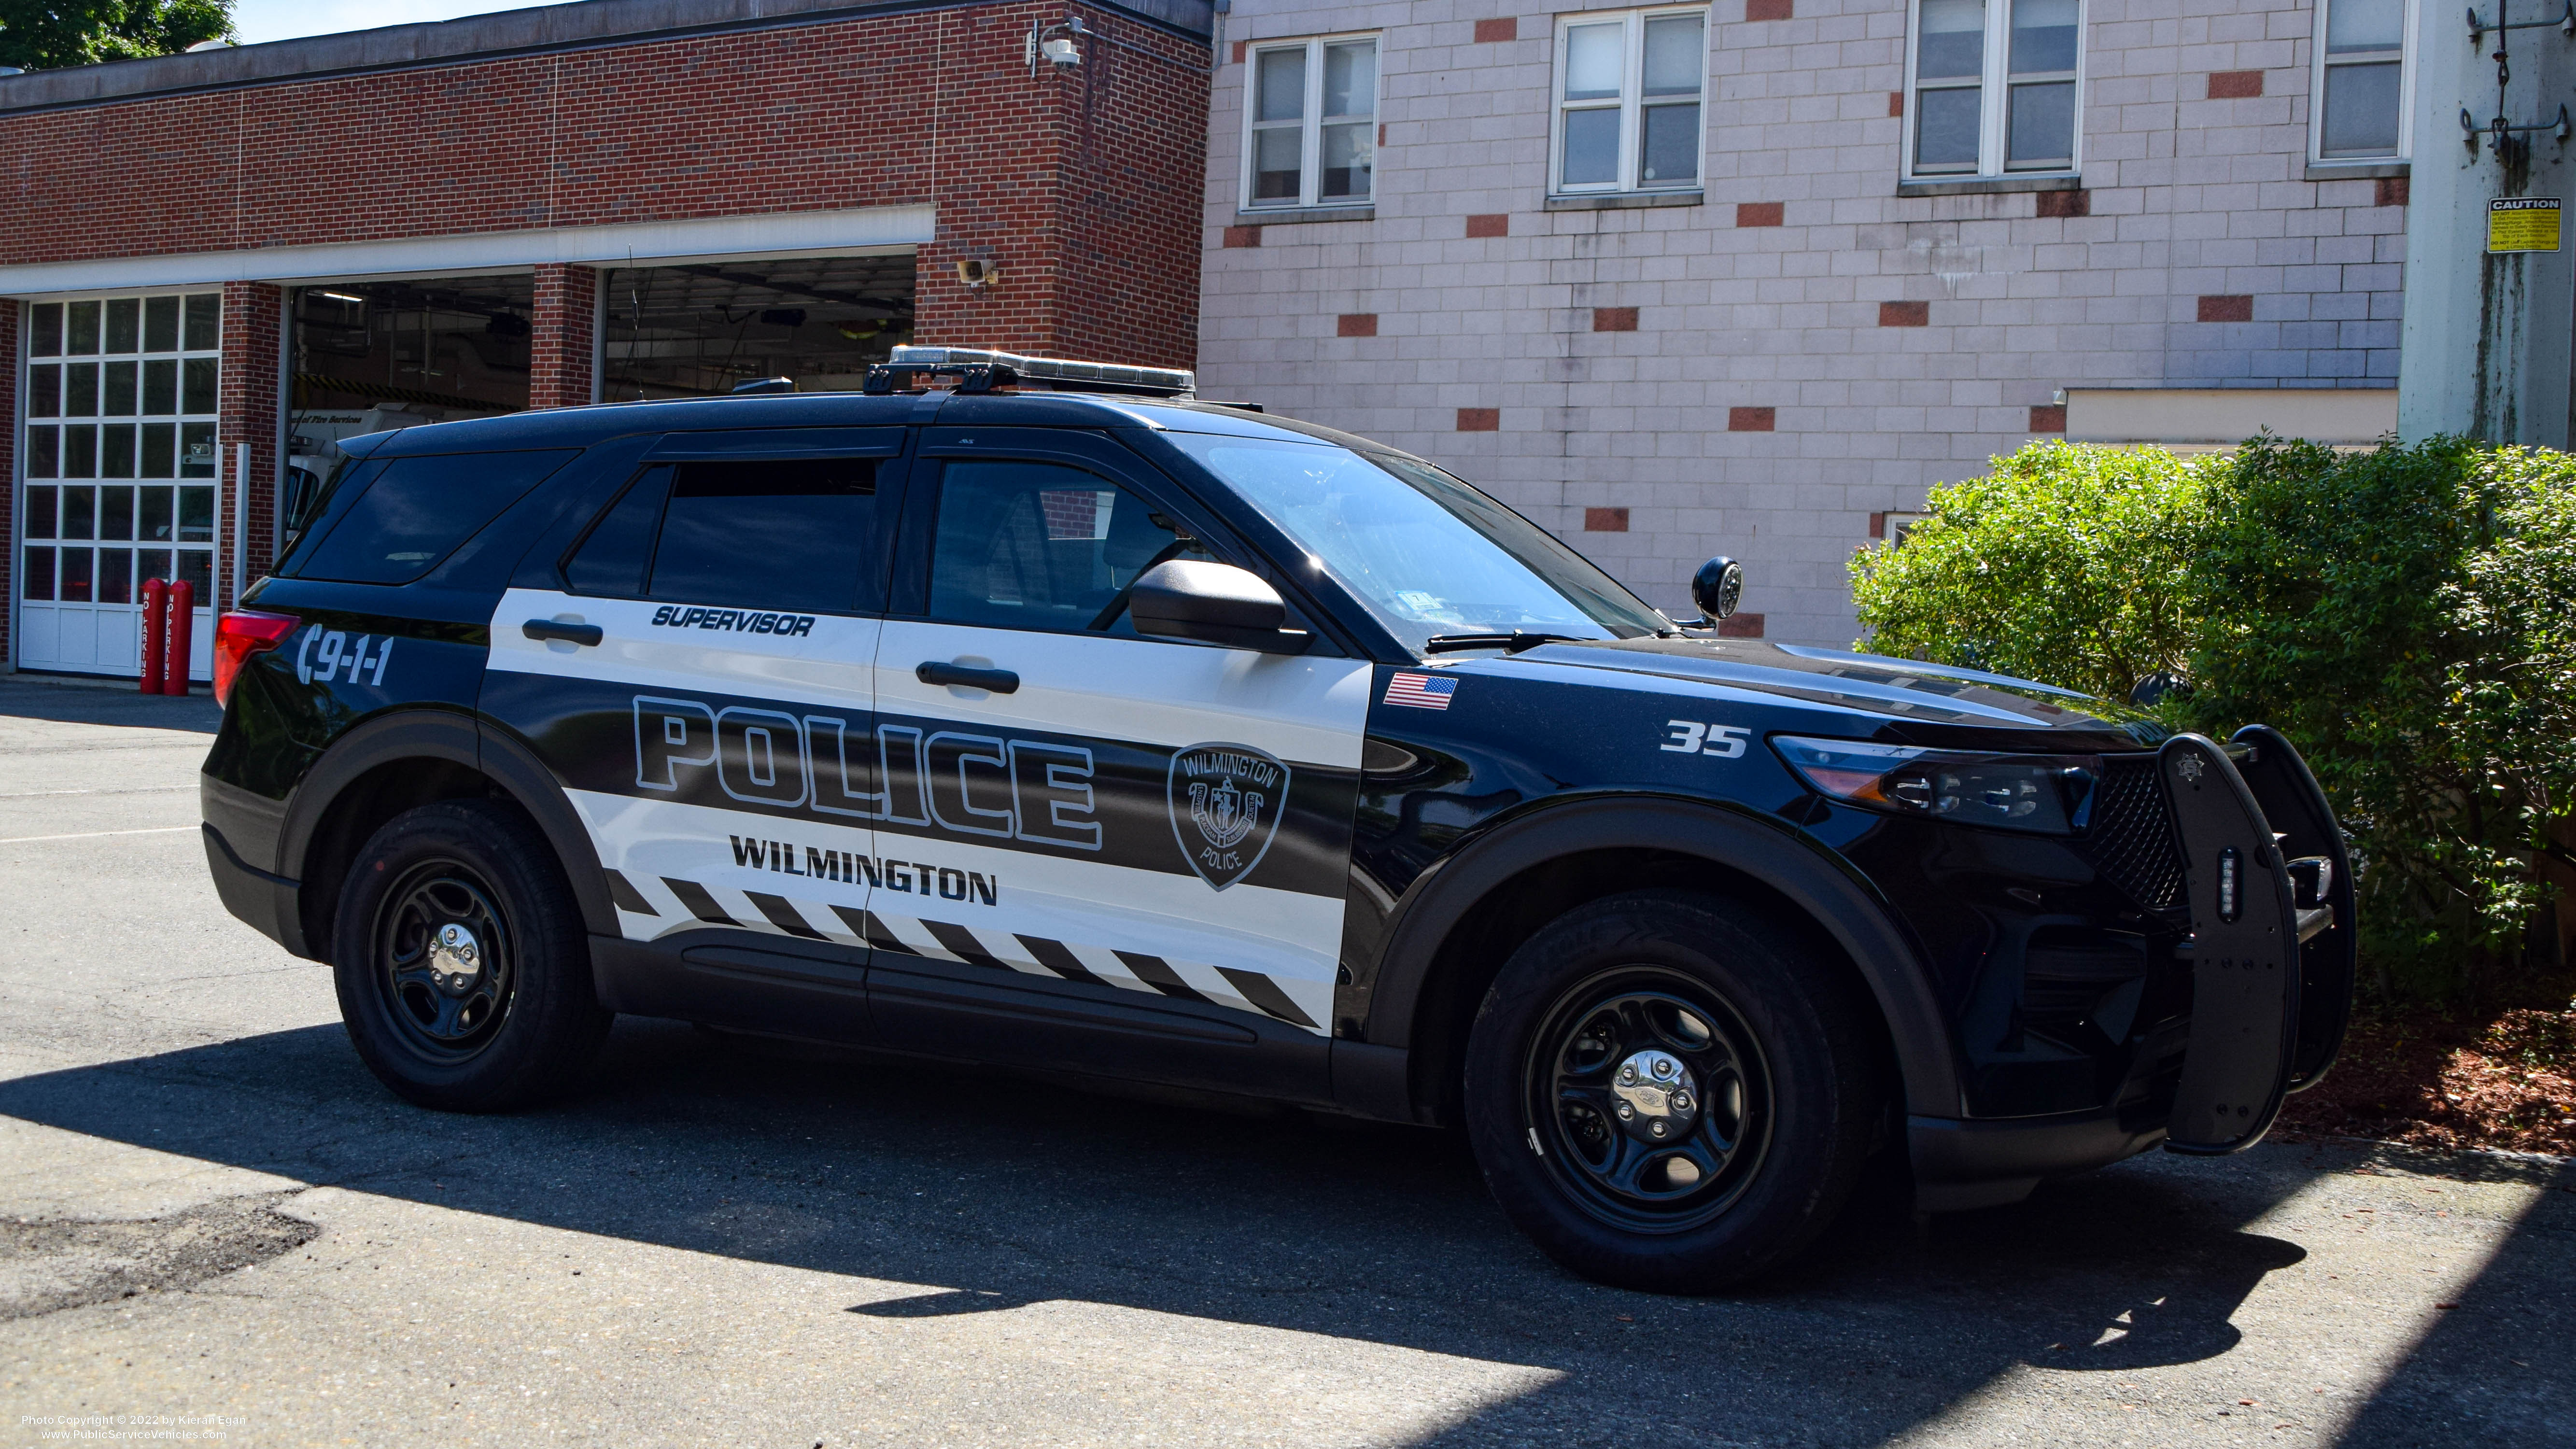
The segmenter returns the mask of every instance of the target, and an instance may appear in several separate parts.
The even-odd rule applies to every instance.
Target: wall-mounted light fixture
[[[976,259],[961,259],[955,262],[955,268],[962,284],[971,289],[980,289],[997,282],[1002,272],[995,261]]]
[[[1033,23],[1027,38],[1026,57],[1030,74],[1033,79],[1041,59],[1058,67],[1079,66],[1084,59],[1076,41],[1091,34],[1078,17],[1070,17],[1064,21],[1050,24]]]

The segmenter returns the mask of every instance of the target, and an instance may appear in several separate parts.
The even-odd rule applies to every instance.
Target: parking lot
[[[2217,1163],[2151,1155],[1998,1210],[1919,1223],[1882,1192],[1791,1273],[1738,1297],[1685,1301],[1598,1288],[1559,1271],[1503,1223],[1456,1140],[1433,1133],[1103,1096],[1005,1072],[855,1055],[624,1020],[589,1092],[545,1111],[491,1119],[432,1115],[397,1103],[349,1052],[325,969],[292,959],[223,912],[206,879],[196,821],[195,774],[214,725],[213,705],[1,676],[0,685],[0,1308],[0,1442],[40,1442],[90,1415],[197,1420],[235,1443],[926,1444],[2453,1444],[2566,1442],[2576,1398],[2576,1168],[2500,1157],[2433,1159],[2346,1144],[2274,1144]]]

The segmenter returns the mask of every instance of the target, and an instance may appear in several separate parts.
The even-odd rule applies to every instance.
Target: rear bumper
[[[249,866],[243,861],[213,824],[200,824],[211,876],[221,901],[230,912],[297,956],[311,958],[301,926],[299,883]]]
[[[1986,1120],[1910,1117],[1907,1123],[1908,1144],[1916,1185],[1918,1211],[1958,1211],[2016,1202],[2027,1196],[2040,1181],[2099,1168],[2159,1145],[2167,1134],[2162,1126],[2140,1129],[2124,1126],[2116,1112],[2098,1112],[2031,1118]]]

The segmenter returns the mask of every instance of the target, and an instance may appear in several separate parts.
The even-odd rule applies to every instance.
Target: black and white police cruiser
[[[1845,1204],[1874,1153],[1903,1151],[1923,1210],[1973,1208],[2152,1147],[2213,1154],[2247,1147],[2337,1053],[2352,985],[2351,877],[2331,811],[2290,742],[2254,726],[2223,745],[2059,689],[1959,669],[1724,636],[1741,573],[1720,559],[1699,575],[1700,618],[1679,626],[1537,527],[1435,466],[1348,434],[1193,398],[1189,373],[916,346],[871,373],[864,394],[775,394],[538,412],[357,438],[279,566],[218,629],[223,724],[202,778],[207,857],[226,906],[294,953],[331,964],[354,1047],[391,1090],[429,1108],[503,1110],[574,1083],[617,1012],[1463,1128],[1512,1220],[1574,1271],[1642,1289],[1703,1292],[1780,1264]]]

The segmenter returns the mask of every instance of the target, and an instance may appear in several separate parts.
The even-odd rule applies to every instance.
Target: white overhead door
[[[146,296],[108,296],[34,303],[25,309],[24,410],[16,493],[19,529],[17,662],[22,668],[133,675],[139,667],[141,585],[152,578],[192,581],[198,602],[191,677],[209,678],[217,509],[220,292]]]

